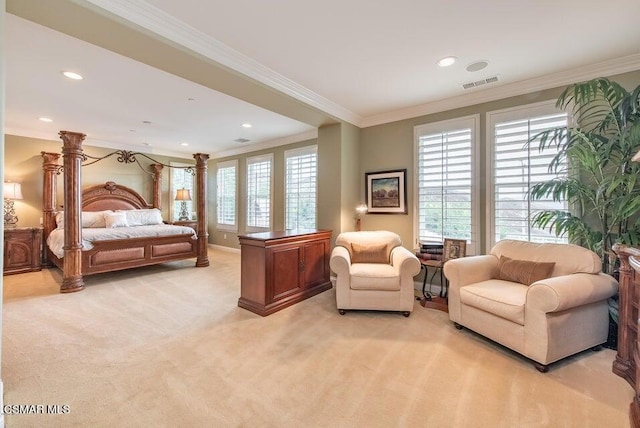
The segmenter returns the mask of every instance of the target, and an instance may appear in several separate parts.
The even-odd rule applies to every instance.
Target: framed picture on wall
[[[396,170],[365,173],[365,190],[367,209],[367,214],[407,214],[406,169]]]

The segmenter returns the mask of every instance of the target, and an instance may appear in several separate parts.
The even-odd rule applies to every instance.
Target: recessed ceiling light
[[[476,61],[476,62],[469,64],[466,68],[467,71],[472,72],[478,71],[483,69],[487,67],[489,62],[485,61]]]
[[[252,124],[248,123],[244,123],[243,122],[242,127],[247,128],[251,128],[252,126]]]
[[[189,101],[195,101],[195,98],[192,98],[190,97],[186,99]]]
[[[142,143],[144,146],[152,146],[150,145],[152,144],[146,142]]]
[[[153,122],[146,120],[142,121],[143,124],[150,124]]]
[[[63,71],[62,74],[66,77],[73,80],[82,80],[83,78],[84,77],[79,74],[74,72],[68,71]]]
[[[39,117],[38,119],[43,122],[46,122],[49,123],[54,121],[50,118],[46,117]]]
[[[130,129],[129,131],[134,133],[137,131],[135,129]]]
[[[185,142],[179,144],[182,146],[188,146],[189,144]]]
[[[447,67],[452,65],[456,62],[457,58],[453,56],[449,56],[441,59],[437,62],[437,65],[441,67]]]

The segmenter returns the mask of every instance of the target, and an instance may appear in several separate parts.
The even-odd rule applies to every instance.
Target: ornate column
[[[162,175],[162,171],[164,166],[160,164],[150,164],[153,171],[154,186],[153,193],[153,207],[162,210],[161,203],[161,193]]]
[[[60,154],[56,153],[50,153],[42,151],[41,155],[43,159],[43,216],[42,220],[43,226],[43,265],[49,267],[51,265],[46,248],[46,241],[52,230],[56,229],[55,215],[56,211],[57,189],[57,184],[56,175],[59,175],[61,167],[58,163]]]
[[[64,178],[64,260],[63,279],[60,292],[71,292],[83,290],[84,286],[82,271],[81,215],[81,181],[82,143],[86,136],[86,134],[66,131],[60,131],[59,135],[63,142],[62,152],[63,156]]]
[[[196,195],[197,208],[196,206],[197,220],[198,252],[196,267],[204,267],[209,266],[208,251],[207,207],[207,203],[206,199],[207,191],[207,162],[210,155],[196,152],[193,156],[196,161]]]

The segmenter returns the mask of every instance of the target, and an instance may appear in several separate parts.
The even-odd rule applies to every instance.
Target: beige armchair
[[[413,309],[415,298],[413,277],[420,272],[420,263],[415,255],[403,247],[399,235],[386,231],[365,231],[363,232],[345,232],[338,235],[330,260],[330,266],[337,276],[336,285],[336,303],[340,314],[344,315],[346,310],[358,309],[367,310],[401,311],[407,318]]]
[[[566,244],[540,244],[511,240],[505,240],[496,244],[488,255],[462,258],[446,262],[444,272],[449,281],[449,317],[459,329],[464,326],[513,350],[531,359],[539,371],[546,372],[549,364],[589,348],[597,348],[606,342],[608,331],[608,310],[607,299],[616,293],[619,285],[614,278],[601,272],[601,261],[595,253],[582,247]]]

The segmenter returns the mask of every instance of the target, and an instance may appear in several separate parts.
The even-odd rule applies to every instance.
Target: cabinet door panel
[[[304,246],[304,287],[311,287],[326,282],[325,268],[326,269],[325,263],[326,259],[325,254],[326,249],[324,241],[318,241],[314,242],[310,242]]]
[[[30,266],[32,257],[32,251],[30,243],[21,242],[23,241],[10,240],[7,245],[8,255],[8,263],[10,267],[17,267]]]
[[[273,265],[272,277],[270,282],[272,286],[271,301],[286,297],[288,294],[296,293],[300,290],[301,280],[300,263],[302,259],[301,248],[297,246],[295,247],[287,247],[280,249],[272,249],[272,261]]]

